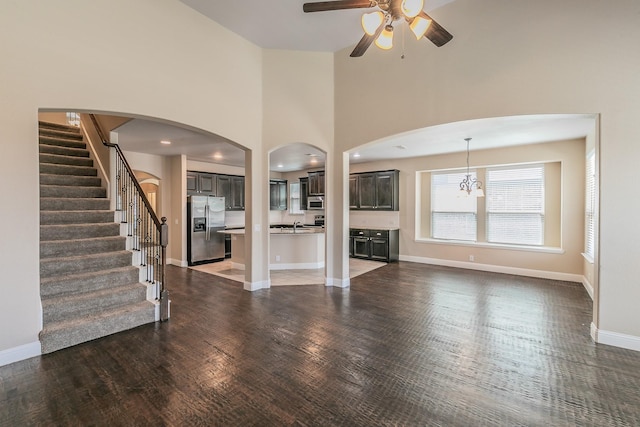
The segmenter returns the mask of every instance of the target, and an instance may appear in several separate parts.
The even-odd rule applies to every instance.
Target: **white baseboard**
[[[592,284],[588,281],[586,277],[583,276],[582,281],[582,283],[584,287],[588,293],[592,301],[594,300],[594,289]]]
[[[41,343],[38,341],[36,341],[31,343],[8,349],[0,351],[0,366],[3,366],[33,357],[40,356],[41,354]]]
[[[179,260],[168,258],[167,259],[167,265],[173,265],[181,267],[188,267],[188,262],[186,261]]]
[[[244,290],[251,291],[256,291],[262,289],[267,289],[271,287],[270,280],[265,280],[267,281],[248,282],[244,282]]]
[[[574,274],[521,268],[502,266],[483,264],[472,262],[455,261],[413,256],[400,255],[399,260],[419,263],[459,268],[483,271],[508,274],[523,276],[582,283],[583,276],[578,274]]]
[[[335,278],[331,278],[327,277],[326,279],[325,277],[325,286],[328,287],[349,288],[350,286],[350,278],[341,279]]]
[[[640,351],[640,337],[598,329],[592,322],[591,327],[591,334],[592,338],[596,343],[608,345],[627,349],[636,351]]]

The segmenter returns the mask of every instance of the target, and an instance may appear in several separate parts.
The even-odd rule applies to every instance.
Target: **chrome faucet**
[[[294,234],[298,226],[302,226],[302,223],[299,221],[295,221],[293,224],[293,228],[294,232]]]

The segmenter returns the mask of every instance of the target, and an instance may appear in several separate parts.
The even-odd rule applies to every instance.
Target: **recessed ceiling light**
[[[279,168],[283,168],[284,167],[283,164],[278,164],[277,167]]]
[[[222,154],[220,153],[215,153],[213,156],[214,159],[219,160],[223,158]]]
[[[161,140],[160,143],[164,145],[170,145],[171,143],[171,141],[167,140]]]
[[[311,164],[317,164],[318,162],[319,161],[315,158],[312,158],[310,161]]]
[[[355,158],[359,158],[360,156],[360,154],[358,153],[354,153],[353,156]]]

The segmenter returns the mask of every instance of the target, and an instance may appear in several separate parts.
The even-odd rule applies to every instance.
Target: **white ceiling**
[[[230,1],[226,0],[181,0],[182,2],[222,25],[263,48],[310,51],[335,51],[355,45],[362,35],[359,20],[364,9],[309,13],[302,12],[302,4],[307,1],[260,0]],[[472,150],[584,137],[594,129],[594,115],[573,115],[537,115],[485,119],[454,123],[416,130],[375,141],[350,153],[352,163],[423,156],[466,150],[465,138],[470,137]],[[221,137],[148,120],[134,119],[117,129],[119,143],[124,150],[161,155],[185,154],[189,159],[235,166],[244,166],[244,151]],[[270,156],[270,170],[284,172],[324,166],[325,153],[305,144],[295,144],[273,151]],[[425,10],[430,11],[455,0],[425,0]],[[173,143],[168,146],[160,144],[160,140],[169,140]]]
[[[196,10],[221,25],[262,48],[271,49],[335,52],[349,46],[354,46],[363,36],[360,20],[362,15],[367,9],[355,9],[307,13],[303,13],[303,4],[314,1],[308,0],[247,0],[241,1],[219,0],[180,0],[185,4]],[[425,11],[429,12],[455,0],[425,0]]]

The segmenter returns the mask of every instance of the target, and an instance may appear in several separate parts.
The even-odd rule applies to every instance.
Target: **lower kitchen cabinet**
[[[399,256],[399,229],[389,230],[365,229],[350,229],[350,257],[388,262],[398,261]]]

